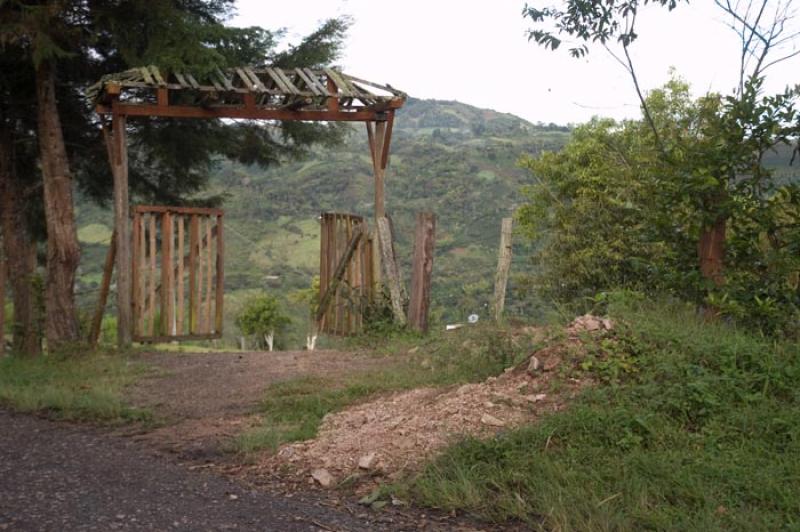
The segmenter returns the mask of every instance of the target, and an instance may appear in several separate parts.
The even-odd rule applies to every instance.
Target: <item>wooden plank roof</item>
[[[407,98],[405,93],[392,87],[360,79],[331,68],[318,69],[302,68],[237,67],[224,70],[218,69],[203,76],[185,72],[169,72],[154,66],[147,66],[107,75],[86,90],[86,95],[95,104],[97,112],[103,114],[115,113],[135,116],[218,117],[288,120],[343,120],[366,121],[380,119],[382,114],[401,107]]]

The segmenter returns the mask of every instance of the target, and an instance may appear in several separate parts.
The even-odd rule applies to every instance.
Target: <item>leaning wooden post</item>
[[[435,230],[435,215],[429,212],[417,213],[416,222],[415,239],[411,280],[411,289],[408,320],[411,327],[420,332],[427,332],[428,326],[428,316],[430,304],[431,284],[434,254]]]
[[[503,218],[501,226],[501,237],[498,258],[498,263],[495,283],[493,308],[495,320],[500,321],[502,317],[511,262],[512,254],[512,218]]]
[[[129,211],[128,170],[126,130],[126,116],[112,111],[112,122],[111,135],[106,134],[106,138],[112,170],[114,185],[113,201],[114,205],[114,227],[117,235],[116,248],[117,294],[117,322],[118,344],[122,349],[132,344],[131,271],[131,243],[128,220]],[[118,95],[120,90],[119,86],[109,84],[106,88],[109,94]],[[115,100],[112,104],[112,109],[119,103]]]
[[[396,322],[401,325],[406,325],[406,316],[403,308],[401,282],[395,256],[394,256],[389,222],[386,217],[382,217],[377,220],[378,246],[380,249],[381,261],[389,290],[393,314]]]
[[[102,320],[107,302],[109,292],[116,254],[116,247],[117,235],[115,230],[112,235],[108,250],[106,256],[97,307],[96,307],[91,326],[89,336],[89,343],[91,347],[96,347],[101,330]]]

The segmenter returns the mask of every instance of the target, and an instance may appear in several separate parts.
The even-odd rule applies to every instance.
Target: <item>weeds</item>
[[[42,356],[33,359],[13,357],[0,359],[0,403],[22,412],[40,412],[59,419],[115,423],[151,420],[150,412],[127,405],[122,398],[123,389],[145,371],[144,366],[121,355],[112,356],[102,353],[85,355],[73,354],[69,356],[62,355]]]
[[[701,323],[689,307],[640,302],[609,306],[612,317],[629,325],[618,328],[612,343],[595,345],[585,369],[605,383],[585,392],[568,410],[548,416],[537,425],[511,431],[493,440],[467,439],[447,450],[417,477],[394,489],[403,497],[450,511],[463,510],[493,521],[522,520],[532,527],[549,530],[775,530],[800,528],[800,379],[800,347],[752,336],[725,325]]]
[[[324,416],[378,394],[427,386],[443,386],[468,382],[478,382],[511,366],[528,352],[526,343],[515,345],[508,330],[489,326],[483,326],[461,330],[455,333],[438,333],[426,338],[413,335],[404,336],[404,342],[393,341],[379,350],[379,354],[387,357],[387,369],[354,375],[343,382],[306,377],[275,384],[268,389],[261,405],[263,420],[261,425],[239,436],[234,445],[238,451],[248,453],[264,449],[275,450],[283,443],[314,438]]]

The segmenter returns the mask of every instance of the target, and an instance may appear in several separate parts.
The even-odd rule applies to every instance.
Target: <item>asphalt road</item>
[[[381,522],[379,517],[358,518],[353,515],[309,502],[249,489],[228,479],[198,470],[192,471],[146,449],[123,437],[112,436],[90,428],[59,423],[0,410],[0,530],[28,531],[143,530],[248,530],[291,531],[324,530],[394,530],[404,528],[394,524]]]

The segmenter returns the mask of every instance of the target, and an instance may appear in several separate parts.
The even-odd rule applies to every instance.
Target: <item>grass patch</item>
[[[44,356],[33,359],[13,357],[0,359],[0,404],[22,412],[46,413],[53,418],[67,420],[82,420],[107,423],[119,423],[152,420],[150,411],[128,406],[122,396],[123,389],[146,371],[145,366],[122,355],[91,354],[67,357]]]
[[[582,369],[595,375],[603,384],[585,392],[568,410],[545,417],[540,423],[488,440],[466,439],[448,449],[416,477],[395,488],[397,492],[422,504],[448,510],[462,510],[492,521],[522,520],[535,529],[553,530],[789,530],[800,526],[800,346],[745,334],[723,324],[701,324],[692,309],[679,305],[640,303],[612,306],[610,314],[621,322],[612,336],[597,341]]]
[[[235,443],[236,450],[247,453],[266,449],[275,451],[282,443],[305,440],[315,437],[323,416],[379,394],[427,386],[441,386],[470,382],[479,382],[492,375],[497,375],[520,359],[529,351],[530,343],[513,339],[511,333],[506,329],[489,326],[464,328],[448,333],[436,333],[426,339],[407,334],[393,337],[390,345],[376,347],[377,338],[360,339],[362,347],[371,342],[378,356],[385,356],[387,360],[386,369],[352,375],[343,381],[319,378],[305,377],[275,384],[268,388],[260,409],[263,417],[263,424],[239,436]]]

